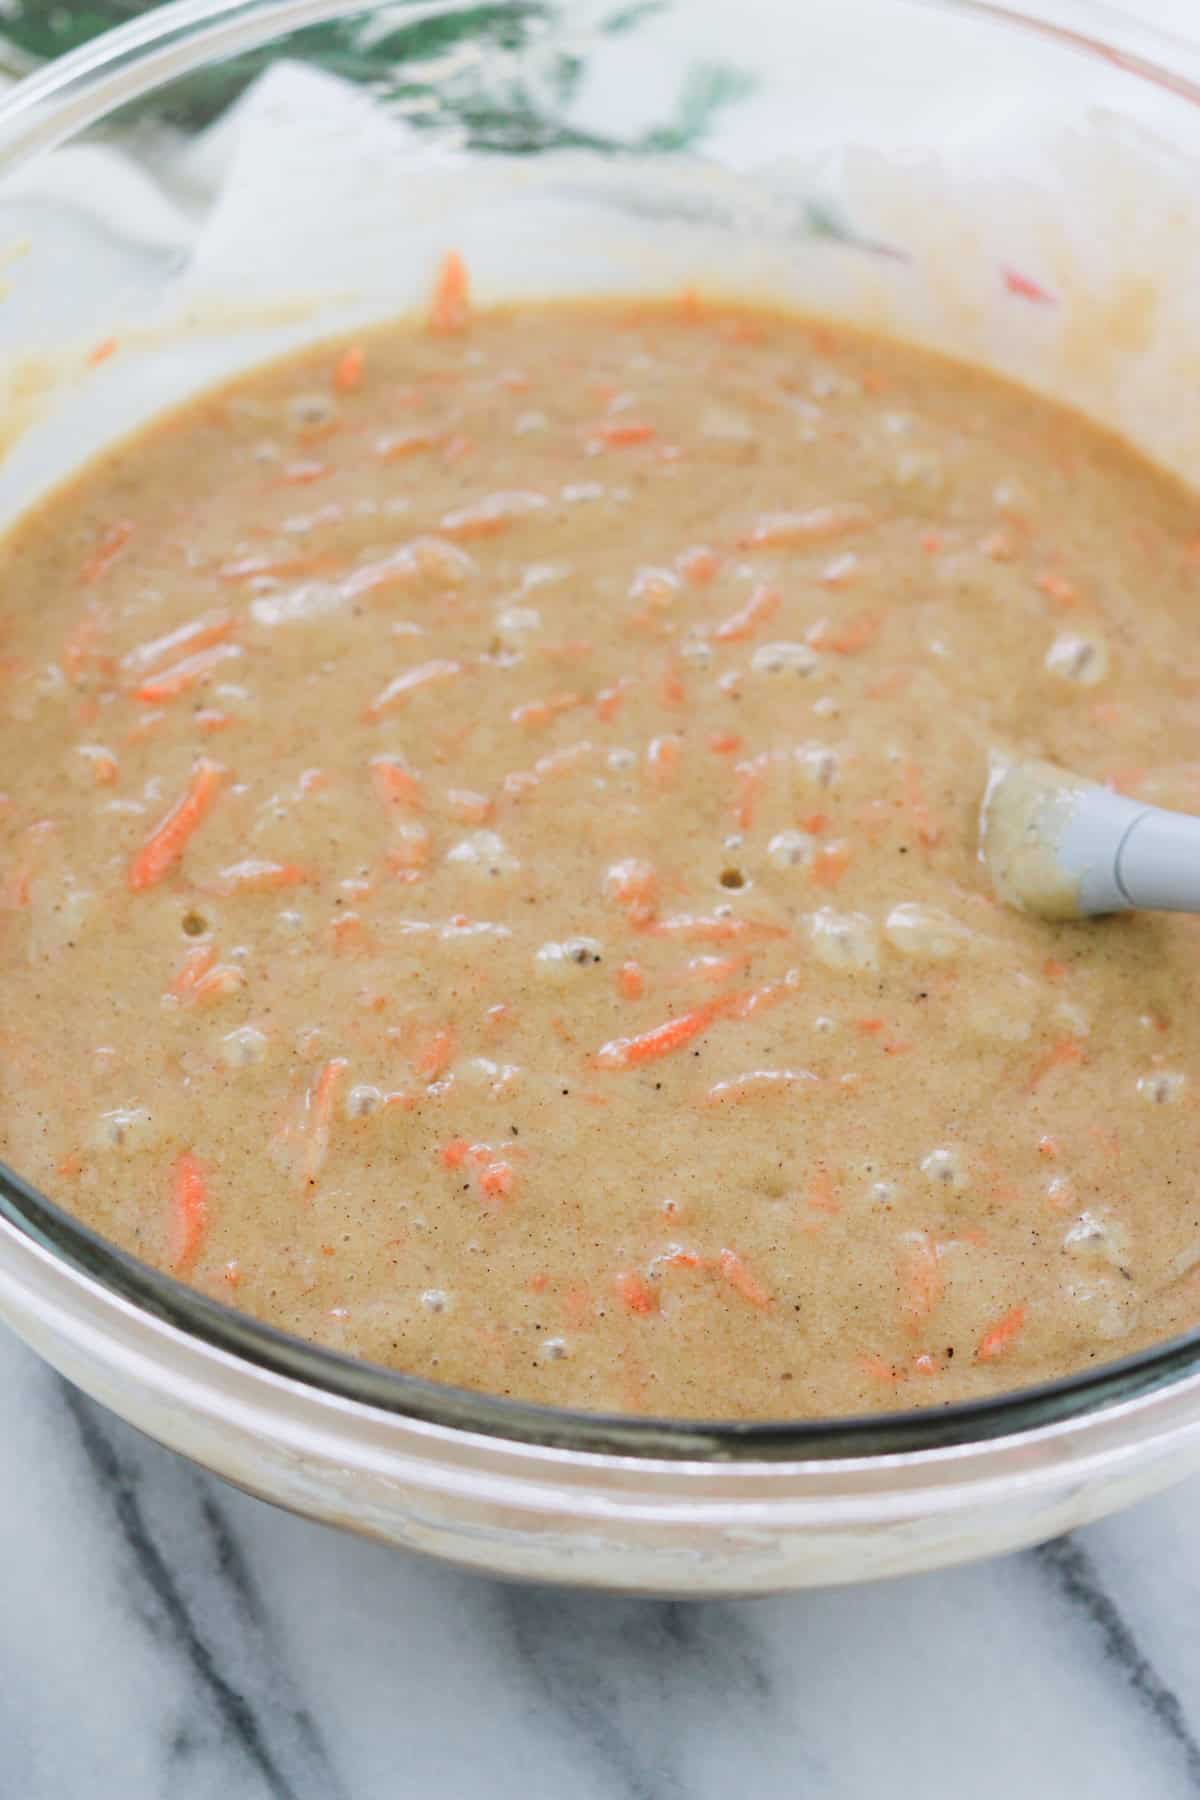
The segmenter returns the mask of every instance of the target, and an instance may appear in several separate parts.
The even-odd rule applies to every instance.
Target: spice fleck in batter
[[[1020,1385],[1132,1350],[1200,1320],[1200,939],[1190,918],[1145,917],[1055,928],[998,908],[976,859],[974,822],[992,748],[1038,755],[1164,805],[1200,809],[1200,561],[1195,500],[1080,420],[965,367],[792,317],[702,303],[555,305],[472,315],[465,269],[448,258],[427,319],[307,352],[194,402],[107,453],[29,514],[2,544],[3,1150],[9,1162],[114,1241],[233,1305],[320,1343],[449,1382],[566,1405],[690,1416],[797,1417],[940,1403]]]

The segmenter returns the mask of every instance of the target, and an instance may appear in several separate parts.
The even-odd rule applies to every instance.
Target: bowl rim
[[[0,1161],[0,1219],[75,1273],[182,1333],[252,1365],[343,1401],[475,1435],[591,1454],[746,1464],[897,1456],[972,1446],[1072,1420],[1163,1387],[1200,1367],[1200,1327],[1150,1348],[1055,1379],[971,1401],[878,1414],[775,1420],[677,1419],[583,1411],[542,1405],[437,1382],[324,1348],[255,1319],[140,1261],[70,1215]],[[387,0],[173,0],[105,33],[20,81],[0,101],[0,174],[97,122],[127,102],[213,58],[241,53],[309,26],[382,8]],[[1198,59],[1200,48],[1111,9],[1065,0],[1080,24],[1061,24],[1002,0],[893,0],[908,5],[1020,29],[1084,56],[1098,59],[1200,107],[1200,84],[1155,58]],[[403,17],[414,22],[472,9],[478,0],[410,0]],[[1137,49],[1095,35],[1097,15]]]

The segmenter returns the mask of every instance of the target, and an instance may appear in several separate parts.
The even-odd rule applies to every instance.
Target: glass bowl
[[[67,469],[162,405],[268,355],[414,304],[445,247],[461,250],[482,300],[551,293],[713,290],[826,312],[961,355],[1081,408],[1193,482],[1200,478],[1200,417],[1179,402],[1200,374],[1200,281],[1192,249],[1200,222],[1200,53],[1094,5],[1060,3],[1037,16],[966,0],[540,0],[434,0],[369,8],[325,0],[190,0],[149,13],[18,85],[0,105],[0,383],[5,397],[0,519],[6,520]],[[501,1575],[683,1596],[768,1591],[914,1570],[1038,1541],[1125,1503],[1200,1465],[1200,1332],[1071,1378],[972,1404],[876,1417],[756,1425],[583,1415],[466,1392],[351,1360],[273,1331],[136,1262],[0,1168],[0,1316],[65,1375],[151,1435],[255,1494],[316,1517]]]

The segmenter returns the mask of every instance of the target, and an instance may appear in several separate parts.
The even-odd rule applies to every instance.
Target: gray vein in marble
[[[1135,1636],[1100,1579],[1091,1555],[1070,1535],[1037,1547],[1031,1554],[1037,1563],[1049,1572],[1067,1601],[1082,1611],[1099,1636],[1107,1658],[1118,1667],[1161,1733],[1170,1738],[1182,1756],[1192,1788],[1200,1794],[1200,1743],[1189,1728],[1181,1701],[1143,1652]]]
[[[611,1792],[625,1800],[686,1800],[694,1790],[676,1745],[657,1731],[650,1736],[639,1730],[638,1703],[651,1705],[656,1718],[674,1713],[681,1691],[701,1690],[727,1723],[732,1709],[754,1706],[766,1726],[773,1690],[766,1654],[748,1625],[744,1609],[723,1603],[623,1600],[534,1588],[497,1588],[497,1599],[526,1673],[535,1678],[561,1729],[588,1752]]]
[[[65,1381],[59,1383],[64,1405],[75,1426],[85,1458],[113,1511],[147,1593],[139,1612],[155,1636],[168,1638],[182,1655],[232,1742],[261,1777],[270,1800],[308,1800],[318,1792],[324,1800],[345,1800],[345,1789],[332,1766],[311,1712],[298,1699],[282,1669],[278,1647],[270,1642],[269,1623],[250,1569],[207,1481],[180,1462],[173,1465],[192,1490],[192,1506],[201,1523],[216,1583],[206,1582],[206,1600],[211,1610],[213,1588],[232,1603],[232,1628],[241,1638],[239,1663],[257,1669],[276,1689],[270,1708],[256,1707],[242,1685],[229,1678],[230,1646],[213,1627],[215,1620],[202,1621],[174,1568],[169,1546],[162,1543],[143,1500],[140,1471],[105,1429],[106,1415]],[[188,1758],[196,1748],[195,1733],[187,1721],[170,1734],[169,1751],[173,1764]]]

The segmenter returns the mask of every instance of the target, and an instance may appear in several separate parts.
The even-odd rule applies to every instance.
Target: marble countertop
[[[1010,1800],[1014,1794],[1096,1800],[1174,1800],[1200,1792],[1200,1478],[1126,1514],[1034,1551],[923,1578],[767,1600],[676,1604],[507,1587],[394,1553],[273,1511],[151,1445],[66,1385],[0,1331],[0,1568],[0,1797],[36,1800],[419,1800],[721,1800],[732,1791],[754,1800]],[[1196,0],[1125,1],[1178,30],[1197,29]]]
[[[766,1800],[1009,1800],[1016,1792],[1042,1800],[1178,1800],[1200,1792],[1200,1481],[1042,1549],[932,1576],[762,1601],[669,1603],[506,1586],[436,1566],[276,1512],[204,1475],[115,1422],[5,1335],[0,1341],[2,1593],[0,1597],[0,1794],[34,1800],[476,1800]]]

